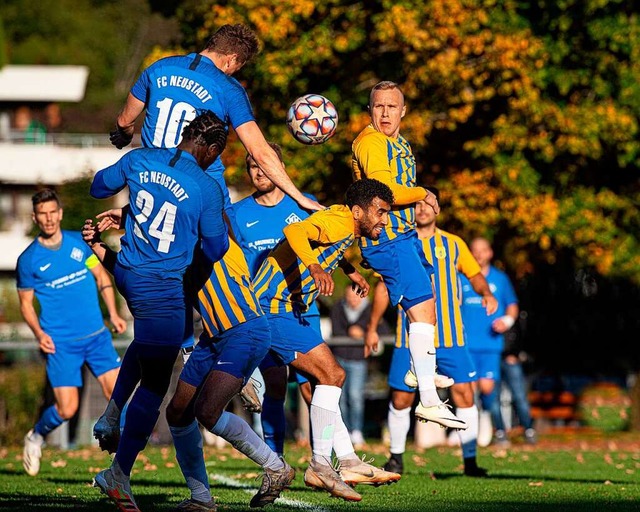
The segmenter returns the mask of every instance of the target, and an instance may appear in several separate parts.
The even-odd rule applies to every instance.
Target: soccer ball
[[[286,121],[287,126],[290,132],[296,140],[304,144],[311,145],[317,145],[325,142],[334,135],[338,122],[338,116],[336,108],[331,101],[322,95],[314,94],[307,94],[296,99],[292,104],[287,112]]]

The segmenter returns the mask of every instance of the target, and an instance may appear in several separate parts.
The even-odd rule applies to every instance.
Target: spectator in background
[[[14,124],[16,129],[17,130],[23,133],[23,142],[30,144],[44,144],[46,141],[46,134],[47,130],[45,125],[33,116],[33,112],[29,106],[24,105],[17,108],[15,112]]]
[[[494,254],[490,243],[486,238],[478,237],[471,241],[470,250],[480,266],[493,294],[498,301],[498,310],[489,316],[481,304],[481,298],[473,289],[468,280],[462,277],[462,294],[463,300],[462,311],[469,349],[478,373],[478,385],[482,410],[480,418],[480,428],[478,436],[478,443],[481,447],[491,441],[491,411],[496,398],[495,385],[500,378],[500,367],[501,355],[504,348],[504,333],[512,327],[518,317],[519,309],[517,298],[510,280],[506,273],[491,265]]]
[[[346,286],[344,297],[332,307],[331,315],[332,336],[348,336],[358,343],[346,345],[341,344],[330,347],[338,363],[345,369],[346,377],[340,401],[340,409],[354,447],[359,450],[365,443],[363,434],[365,403],[365,385],[367,378],[367,361],[365,357],[364,337],[371,314],[371,304],[368,297],[362,297],[355,292],[353,285]],[[388,329],[384,321],[379,324],[378,333],[388,334]]]
[[[505,333],[505,348],[503,352],[500,367],[500,380],[496,382],[496,386],[494,391],[496,395],[491,412],[494,428],[493,443],[504,446],[509,444],[500,402],[501,385],[506,385],[510,391],[512,404],[515,409],[520,424],[524,429],[526,442],[534,445],[537,441],[537,435],[533,423],[527,392],[527,384],[522,363],[528,357],[520,348],[521,328],[518,321],[514,326]]]
[[[46,369],[56,402],[46,408],[33,428],[26,435],[24,441],[23,466],[28,475],[35,476],[39,472],[42,446],[46,435],[76,414],[79,402],[78,388],[82,386],[82,366],[86,363],[101,385],[105,398],[110,399],[120,367],[120,359],[112,344],[111,334],[104,323],[97,296],[99,290],[107,307],[115,331],[122,334],[126,329],[126,323],[117,313],[114,290],[109,275],[83,241],[79,233],[62,230],[63,209],[55,190],[45,189],[32,196],[33,220],[41,232],[20,256],[17,263],[17,286],[22,316],[33,332],[46,359]],[[36,312],[34,301],[36,297],[40,305],[40,314]]]

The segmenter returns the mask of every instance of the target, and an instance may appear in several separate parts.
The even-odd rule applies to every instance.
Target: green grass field
[[[554,511],[569,512],[640,511],[640,436],[636,434],[617,435],[609,438],[591,434],[554,434],[543,436],[538,446],[513,445],[510,449],[483,448],[479,450],[479,463],[490,470],[491,478],[477,479],[462,476],[460,450],[455,448],[433,448],[420,453],[411,450],[405,456],[405,474],[399,483],[378,488],[358,486],[363,498],[361,503],[347,503],[331,498],[325,493],[305,488],[302,476],[309,457],[309,449],[287,445],[287,459],[298,470],[292,489],[267,510],[302,510],[312,512],[351,510],[359,509],[372,512],[415,511],[459,512],[464,511]],[[109,464],[110,458],[94,447],[66,452],[44,448],[41,473],[35,478],[27,476],[21,468],[21,447],[0,448],[0,511],[37,511],[84,510],[93,512],[112,511],[116,508],[90,484],[94,474]],[[148,447],[136,463],[132,477],[133,492],[142,511],[169,511],[188,494],[171,447]],[[221,511],[249,510],[248,503],[260,484],[258,468],[231,448],[217,450],[206,446],[206,457],[213,491]],[[377,444],[368,450],[378,466],[385,462],[385,448]]]

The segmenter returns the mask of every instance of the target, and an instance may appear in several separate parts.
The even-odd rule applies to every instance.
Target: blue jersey
[[[80,233],[62,230],[62,246],[54,250],[44,247],[36,238],[19,257],[17,264],[17,289],[22,290],[33,290],[40,304],[40,314],[39,321],[42,328],[55,342],[76,340],[87,337],[105,328],[98,300],[96,281],[89,270],[100,263],[83,240]]]
[[[219,70],[209,58],[197,53],[186,55],[163,58],[149,66],[141,75],[131,89],[131,94],[139,100],[145,103],[146,113],[142,129],[142,143],[144,147],[175,148],[180,142],[183,128],[203,110],[211,110],[223,121],[234,128],[255,119],[246,91],[238,81]],[[224,167],[219,156],[207,171],[221,186],[225,195],[225,206],[231,206],[223,176]]]
[[[222,212],[223,198],[221,188],[203,172],[192,155],[179,149],[148,149],[140,148],[125,154],[117,163],[98,172],[91,186],[91,196],[98,198],[110,197],[128,185],[130,210],[125,220],[125,233],[121,239],[121,250],[118,254],[118,262],[122,267],[140,275],[164,278],[181,277],[192,260],[194,248],[200,238],[225,237],[227,232]]]
[[[287,225],[306,219],[310,214],[299,206],[297,202],[286,194],[278,204],[271,206],[265,206],[258,203],[252,195],[251,195],[233,204],[231,214],[229,216],[233,232],[246,258],[252,279],[269,253],[283,237],[283,228]],[[303,315],[307,316],[320,315],[315,301]],[[303,194],[311,199],[315,200],[314,196],[310,194]]]
[[[255,276],[260,266],[268,254],[283,237],[283,228],[287,225],[306,219],[310,214],[299,206],[297,202],[286,194],[278,204],[271,206],[265,206],[258,203],[252,195],[251,195],[233,204],[232,211],[230,218],[233,232],[246,258],[251,276]],[[315,197],[309,194],[303,194],[314,201]]]
[[[486,279],[493,294],[498,302],[498,309],[494,314],[489,316],[481,303],[483,298],[474,291],[468,279],[461,275],[463,300],[462,305],[462,311],[467,343],[470,350],[475,351],[485,351],[502,352],[504,344],[504,335],[495,332],[491,327],[493,321],[505,315],[507,307],[512,304],[517,304],[517,298],[512,285],[507,275],[491,265]]]

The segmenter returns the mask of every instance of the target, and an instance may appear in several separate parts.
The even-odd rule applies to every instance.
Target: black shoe
[[[383,469],[386,471],[402,474],[403,472],[403,462],[401,457],[394,457],[393,454],[385,464],[384,463]]]
[[[464,461],[464,475],[467,476],[485,478],[483,477],[488,477],[488,471],[485,469],[478,466],[475,458],[469,458]]]

